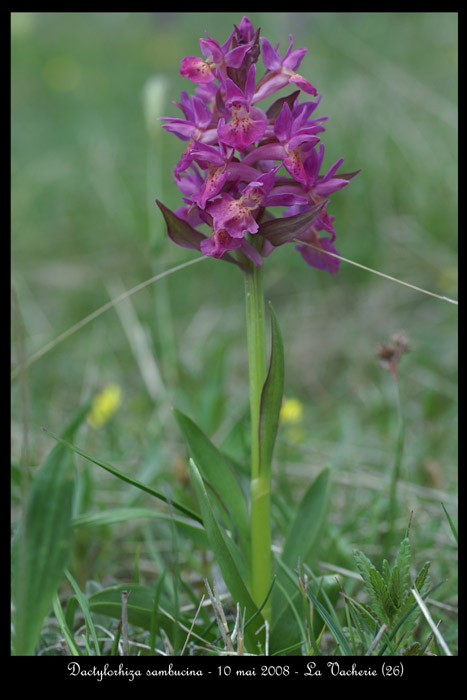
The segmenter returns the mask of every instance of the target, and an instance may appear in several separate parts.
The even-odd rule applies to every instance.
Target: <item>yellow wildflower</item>
[[[97,429],[106,423],[116,411],[119,407],[122,401],[122,392],[120,387],[115,383],[109,383],[104,388],[94,399],[90,410],[87,416],[87,422],[92,428]]]
[[[302,418],[303,414],[303,407],[301,403],[298,399],[285,399],[281,407],[280,415],[280,419],[281,423],[285,424],[294,425],[300,422]]]

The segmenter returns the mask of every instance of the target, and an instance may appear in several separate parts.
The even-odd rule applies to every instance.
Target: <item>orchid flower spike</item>
[[[205,255],[241,265],[242,255],[258,267],[275,248],[294,240],[303,259],[311,266],[335,274],[339,268],[339,254],[335,247],[334,216],[328,213],[331,195],[346,186],[359,171],[338,175],[342,157],[321,174],[325,151],[322,137],[328,116],[314,117],[321,100],[316,88],[297,71],[306,53],[306,48],[293,49],[293,36],[284,55],[256,30],[248,17],[243,17],[223,44],[208,36],[199,40],[202,57],[187,56],[181,60],[180,74],[197,85],[193,96],[183,91],[179,102],[174,102],[183,115],[162,117],[163,128],[185,142],[185,149],[174,169],[174,180],[182,195],[182,204],[174,213],[158,201],[165,220],[169,236],[177,245],[198,250]],[[285,88],[293,88],[293,92],[279,96],[268,107],[260,108],[258,103]],[[261,59],[265,69],[257,81],[257,63]],[[282,212],[274,216],[274,207],[282,207]],[[301,94],[306,96],[303,102],[298,101]],[[310,102],[309,95],[318,99]]]

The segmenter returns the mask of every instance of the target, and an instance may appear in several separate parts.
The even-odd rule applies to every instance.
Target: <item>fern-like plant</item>
[[[386,559],[382,562],[381,572],[376,568],[366,555],[359,550],[354,550],[353,555],[369,596],[369,605],[358,605],[359,612],[371,630],[376,631],[384,626],[385,630],[384,638],[389,642],[391,647],[395,652],[403,643],[407,653],[412,648],[410,636],[416,624],[420,611],[411,592],[412,587],[416,589],[423,598],[426,594],[430,585],[429,576],[430,562],[426,562],[412,582],[410,577],[411,559],[410,539],[406,537],[402,540],[392,568]]]

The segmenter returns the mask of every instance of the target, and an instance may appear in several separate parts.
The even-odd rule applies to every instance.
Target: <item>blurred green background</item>
[[[200,55],[199,39],[206,32],[222,44],[243,15],[232,13],[12,13],[11,277],[19,311],[14,306],[12,363],[15,368],[22,351],[28,357],[118,293],[197,255],[169,243],[155,198],[176,209],[181,199],[170,175],[184,144],[163,130],[157,116],[180,114],[170,102],[196,86],[179,76],[179,61],[186,55]],[[299,433],[281,432],[278,449],[293,494],[327,463],[334,468],[336,489],[331,520],[368,554],[379,525],[381,495],[385,493],[394,457],[398,426],[395,388],[390,374],[381,368],[374,353],[397,332],[404,331],[413,350],[400,361],[400,381],[406,429],[403,475],[401,529],[414,509],[414,530],[426,539],[421,548],[444,546],[451,537],[440,502],[455,516],[457,437],[457,307],[343,263],[337,277],[306,266],[292,244],[272,254],[265,264],[265,287],[280,320],[286,351],[286,395],[301,400],[304,412]],[[291,32],[296,46],[309,48],[299,71],[323,94],[318,114],[330,115],[323,138],[326,148],[325,167],[345,156],[343,171],[362,170],[358,177],[332,199],[338,250],[345,257],[436,293],[457,299],[457,13],[342,13],[250,13],[253,24],[284,53]],[[175,405],[191,415],[219,444],[248,412],[243,281],[236,267],[208,259],[132,296],[131,302],[112,309],[43,356],[12,384],[12,451],[14,464],[35,467],[53,445],[38,427],[60,432],[82,402],[110,381],[119,384],[124,400],[116,415],[100,431],[85,426],[76,443],[90,452],[142,477],[185,487],[184,448],[169,408]],[[89,504],[123,501],[106,475]]]

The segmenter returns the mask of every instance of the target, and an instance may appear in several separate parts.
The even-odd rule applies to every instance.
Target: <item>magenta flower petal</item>
[[[288,70],[295,71],[299,66],[303,58],[307,52],[307,48],[297,49],[292,51],[293,45],[293,39],[291,35],[289,35],[290,42],[289,47],[282,61],[282,66]]]
[[[227,66],[235,68],[239,68],[242,64],[246,53],[250,50],[250,45],[242,45],[244,46],[239,46],[233,49],[227,53],[225,58]]]
[[[300,146],[287,152],[287,155],[283,158],[283,163],[286,169],[295,180],[306,186],[307,182],[307,177],[306,170],[304,166],[304,153],[307,149],[306,146]],[[309,148],[311,148],[310,144]]]
[[[231,237],[225,229],[221,229],[214,231],[210,238],[207,238],[202,241],[200,245],[201,252],[206,255],[211,257],[218,258],[222,257],[226,252],[240,248],[243,243],[243,239],[235,238]]]
[[[248,17],[244,16],[236,28],[240,39],[242,43],[247,44],[253,41],[255,34],[255,30],[253,25],[251,21]]]
[[[199,40],[201,50],[204,56],[212,63],[217,66],[221,64],[223,60],[224,55],[223,51],[218,42],[208,36],[206,39],[202,38]]]
[[[264,37],[261,37],[262,49],[262,55],[264,64],[269,70],[274,71],[279,71],[281,67],[281,62],[280,55],[277,49],[274,49],[270,42]]]
[[[189,56],[191,57],[186,57],[181,61],[180,74],[195,83],[203,84],[211,82],[215,77],[209,64],[201,58]]]
[[[313,245],[313,248],[307,245],[297,245],[296,248],[301,254],[306,263],[311,266],[328,272],[334,275],[339,271],[340,261],[334,256],[339,254],[329,238],[325,237],[320,238],[316,232],[312,230],[307,237],[307,242]],[[332,253],[333,255],[328,255],[327,253]]]
[[[205,180],[199,189],[195,201],[201,209],[205,208],[207,202],[218,194],[222,189],[228,177],[228,173],[224,165],[218,167],[213,166],[208,168]]]
[[[279,50],[273,48],[269,41],[263,37],[261,39],[263,47],[263,62],[272,74],[269,80],[265,79],[261,89],[261,99],[271,94],[272,86],[276,90],[291,82],[295,83],[304,91],[315,96],[318,94],[316,88],[304,78],[296,72],[306,52],[305,48],[292,51],[293,43],[293,39],[290,34],[290,42],[286,53],[283,59],[280,58]],[[255,100],[258,101],[258,92]],[[271,80],[275,81],[271,84]]]
[[[248,111],[244,106],[232,107],[232,119],[228,124],[220,125],[218,128],[219,137],[222,142],[242,152],[243,152],[252,144],[262,139],[266,129],[267,121],[262,119],[258,120],[252,119]]]
[[[318,93],[316,88],[308,81],[300,75],[296,73],[292,73],[289,77],[289,82],[292,82],[296,84],[305,92],[314,96],[317,96]]]
[[[318,183],[315,189],[320,197],[327,198],[331,194],[349,184],[347,180],[335,178],[332,178],[326,182],[324,181]]]
[[[232,238],[243,238],[246,232],[256,233],[258,229],[258,224],[254,218],[251,208],[243,204],[242,198],[237,200],[227,193],[224,193],[208,205],[207,212],[212,216],[215,229],[225,229]]]
[[[309,130],[302,130],[295,135],[291,137],[287,145],[289,150],[295,150],[303,144],[306,144],[306,148],[307,152],[310,151],[311,147],[318,143],[321,140],[315,134],[309,133],[305,133]]]
[[[194,137],[196,131],[196,127],[191,123],[187,121],[180,118],[175,118],[163,117],[160,119],[169,119],[168,123],[164,124],[163,128],[169,132],[175,133],[179,138],[186,141],[187,140]]]
[[[231,107],[233,104],[238,105],[248,105],[248,100],[243,90],[230,79],[225,80],[226,92],[225,103],[227,107]]]

